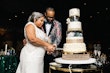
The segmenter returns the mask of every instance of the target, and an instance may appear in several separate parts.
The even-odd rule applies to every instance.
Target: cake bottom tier
[[[90,58],[90,54],[86,53],[88,54],[83,53],[85,54],[81,53],[83,54],[62,54],[62,59],[69,60],[88,60]]]

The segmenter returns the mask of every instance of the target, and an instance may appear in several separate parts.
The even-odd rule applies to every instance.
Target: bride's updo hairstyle
[[[33,21],[39,19],[39,18],[44,16],[42,13],[38,12],[31,12],[33,13],[29,16],[28,21],[29,22],[35,22]]]

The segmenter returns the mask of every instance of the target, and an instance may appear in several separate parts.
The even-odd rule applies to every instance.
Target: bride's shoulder
[[[26,25],[30,25],[28,24],[34,25],[34,23],[32,22],[27,22]]]
[[[34,26],[34,23],[32,22],[27,22],[25,26],[25,27],[28,26]]]
[[[29,28],[34,28],[34,23],[32,22],[27,22],[25,26],[24,25],[24,29]]]

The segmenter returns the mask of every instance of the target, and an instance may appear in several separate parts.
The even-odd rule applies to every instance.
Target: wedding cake
[[[90,57],[88,53],[87,54],[86,44],[84,43],[83,32],[82,28],[82,24],[79,20],[80,14],[80,9],[78,8],[73,8],[69,10],[69,18],[67,20],[67,24],[68,24],[67,28],[66,37],[66,43],[64,43],[63,47],[63,51],[62,58],[68,60],[83,60],[91,58]]]

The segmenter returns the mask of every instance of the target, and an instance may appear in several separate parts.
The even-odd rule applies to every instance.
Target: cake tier
[[[80,12],[79,8],[73,8],[69,10],[69,17],[76,16],[80,17]]]
[[[82,29],[81,22],[79,21],[73,21],[72,23],[71,21],[69,25],[68,23],[68,29],[67,27],[68,31],[82,31]]]
[[[65,43],[63,47],[63,52],[67,52],[70,53],[68,52],[73,53],[81,53],[86,52],[86,47],[85,43]]]
[[[62,54],[62,58],[66,60],[86,60],[90,59],[90,54]]]
[[[66,39],[66,43],[83,43],[84,39],[83,41],[83,37],[67,37]]]

